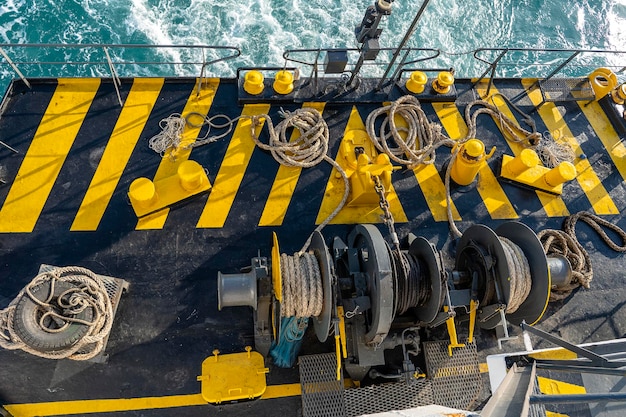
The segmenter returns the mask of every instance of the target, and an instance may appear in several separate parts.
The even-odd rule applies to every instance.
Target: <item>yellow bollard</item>
[[[626,101],[626,83],[624,83],[614,89],[611,93],[611,97],[615,103],[620,105],[624,105]]]
[[[524,149],[506,165],[508,170],[512,176],[517,176],[531,168],[533,168],[539,164],[540,160],[537,154],[534,150],[530,149]]]
[[[273,84],[274,91],[279,94],[284,95],[288,94],[292,92],[294,88],[294,84],[293,83],[294,79],[293,75],[290,71],[283,70],[276,72],[275,80]]]
[[[495,151],[495,146],[487,156],[485,153],[485,147],[482,141],[475,139],[471,139],[462,145],[451,168],[451,177],[454,182],[462,186],[470,185],[474,180],[479,171],[487,159],[492,156]],[[451,151],[455,152],[456,147]]]
[[[261,93],[264,88],[264,77],[261,71],[253,70],[246,73],[244,77],[244,82],[243,87],[246,93],[253,95],[257,95]]]
[[[427,76],[424,72],[420,71],[413,71],[410,76],[410,77],[406,82],[405,86],[407,90],[415,94],[419,94],[423,92],[428,80]]]
[[[443,71],[438,74],[438,78],[434,80],[432,84],[432,88],[439,94],[446,94],[450,92],[451,88],[455,81],[454,77],[452,73],[447,71]]]
[[[188,160],[181,163],[177,170],[177,173],[179,177],[181,187],[188,191],[193,191],[199,188],[202,184],[202,182],[204,171],[203,167],[198,163],[192,160]]]
[[[575,178],[577,174],[575,166],[571,162],[564,161],[557,166],[553,168],[544,175],[544,180],[550,187],[555,187],[566,182],[571,180]]]
[[[143,208],[148,208],[156,202],[158,198],[154,183],[149,178],[141,177],[134,180],[130,185],[128,195],[132,205]]]

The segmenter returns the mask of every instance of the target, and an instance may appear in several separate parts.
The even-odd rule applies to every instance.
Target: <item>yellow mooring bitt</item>
[[[210,190],[211,185],[207,175],[203,167],[195,161],[188,160],[183,162],[178,166],[176,174],[154,182],[148,178],[142,177],[136,179],[130,184],[128,195],[131,205],[136,214],[139,218],[165,208],[194,196]]]
[[[450,174],[453,181],[459,185],[466,186],[472,183],[475,179],[479,171],[485,163],[494,153],[497,148],[493,147],[489,154],[485,154],[485,146],[483,142],[477,139],[473,138],[462,144],[455,159],[451,168]],[[457,152],[457,144],[452,150],[452,152]]]
[[[204,400],[210,403],[217,404],[245,399],[252,399],[260,397],[266,390],[266,374],[270,371],[265,366],[263,357],[260,353],[253,351],[249,345],[245,347],[246,352],[221,355],[217,349],[213,351],[213,355],[205,359],[202,364],[202,375],[196,378],[201,382],[201,394]]]
[[[515,157],[503,154],[501,176],[509,181],[527,186],[556,195],[562,194],[564,182],[573,180],[577,174],[575,166],[571,163],[566,161],[562,162],[554,168],[549,168],[540,164],[540,159],[534,150],[530,149],[524,149],[520,154]]]

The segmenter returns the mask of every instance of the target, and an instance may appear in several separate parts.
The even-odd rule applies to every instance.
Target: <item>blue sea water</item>
[[[361,20],[366,8],[374,0],[51,0],[4,0],[0,6],[0,43],[113,43],[230,45],[239,47],[243,53],[237,62],[213,66],[210,71],[215,76],[232,76],[234,66],[253,66],[283,65],[282,50],[293,48],[317,48],[356,47],[354,28]],[[464,61],[464,53],[479,47],[589,48],[626,50],[626,0],[431,0],[408,46],[436,48],[444,51],[443,60],[454,61],[456,70],[465,77],[479,75],[469,55]],[[396,0],[393,4],[393,13],[382,22],[381,46],[395,47],[406,31],[422,1]],[[15,75],[7,65],[1,65],[2,82]],[[71,75],[89,75],[84,67],[76,67]],[[166,59],[176,59],[178,51],[170,50]]]

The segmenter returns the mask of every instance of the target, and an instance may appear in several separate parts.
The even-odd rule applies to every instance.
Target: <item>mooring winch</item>
[[[565,257],[547,258],[536,234],[523,223],[507,222],[498,227],[495,231],[484,225],[474,225],[467,229],[458,242],[454,269],[447,273],[438,250],[426,238],[409,235],[402,246],[389,247],[376,225],[357,224],[344,241],[340,236],[333,237],[331,251],[320,232],[315,232],[306,251],[289,256],[280,252],[275,234],[271,262],[261,257],[252,258],[251,266],[239,274],[218,274],[219,307],[247,305],[254,308],[255,336],[256,349],[266,356],[273,346],[280,343],[282,332],[288,333],[288,340],[301,339],[310,317],[319,342],[325,342],[334,329],[339,374],[343,355],[345,369],[354,380],[361,380],[367,376],[410,380],[421,375],[409,356],[420,354],[420,328],[433,327],[447,323],[451,342],[449,348],[451,356],[455,347],[465,346],[457,341],[455,318],[470,318],[469,343],[473,337],[475,322],[482,329],[500,329],[504,336],[500,340],[508,337],[507,324],[536,323],[545,312],[552,286],[564,286],[569,283],[571,268]],[[386,374],[373,367],[386,366],[385,351],[402,345],[403,357],[402,370]],[[294,318],[293,325],[281,328],[281,319]]]

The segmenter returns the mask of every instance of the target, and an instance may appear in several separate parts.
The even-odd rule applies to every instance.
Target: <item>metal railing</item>
[[[0,44],[0,66],[7,64],[30,89],[29,78],[50,76],[57,77],[66,70],[70,75],[85,74],[93,76],[108,76],[112,78],[121,104],[119,89],[121,77],[142,75],[153,76],[179,76],[196,72],[201,79],[207,78],[208,68],[212,65],[239,57],[241,53],[240,48],[229,46],[184,45],[95,44]]]

